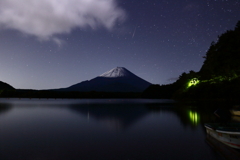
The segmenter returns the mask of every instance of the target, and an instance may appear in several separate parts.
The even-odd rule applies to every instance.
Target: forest
[[[217,42],[212,42],[206,54],[203,58],[205,59],[201,69],[197,72],[191,70],[189,73],[182,73],[179,77],[177,81],[171,84],[165,85],[153,85],[144,91],[143,97],[148,98],[171,98],[180,101],[221,101],[239,102],[240,97],[240,44],[240,20],[236,25],[234,30],[229,30],[219,36]]]

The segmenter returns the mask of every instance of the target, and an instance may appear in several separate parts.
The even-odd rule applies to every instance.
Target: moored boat
[[[230,112],[232,115],[239,116],[240,116],[240,106],[234,106],[231,110],[230,108]]]
[[[240,149],[240,123],[206,123],[205,126],[207,133],[214,138],[227,145],[233,148]]]

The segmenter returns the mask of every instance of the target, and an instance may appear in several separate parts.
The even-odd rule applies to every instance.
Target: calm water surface
[[[160,160],[182,159],[185,160],[215,160],[222,159],[220,155],[209,146],[206,141],[206,133],[203,124],[214,119],[211,112],[201,110],[194,106],[177,106],[165,100],[80,100],[14,99],[0,99],[0,159],[3,160]]]

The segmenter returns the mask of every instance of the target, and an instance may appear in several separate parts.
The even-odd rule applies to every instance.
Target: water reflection
[[[199,126],[203,128],[204,131],[205,129],[203,124],[209,122],[215,122],[217,121],[217,117],[214,115],[214,111],[220,106],[216,105],[211,105],[210,107],[201,105],[193,105],[175,104],[147,104],[145,105],[149,112],[153,112],[161,114],[161,113],[165,114],[166,113],[170,113],[176,116],[179,120],[179,121],[184,128],[188,128],[189,127],[194,130],[198,128]],[[235,117],[231,117],[236,120],[237,122],[237,118]]]
[[[6,100],[4,103],[0,103],[0,114],[10,112],[14,105],[18,104],[18,106],[31,108],[38,107],[49,107],[54,108],[58,107],[63,108],[61,107],[67,108],[77,114],[81,117],[85,117],[88,121],[93,120],[99,123],[104,124],[111,129],[120,130],[124,130],[129,128],[136,123],[148,115],[148,114],[155,113],[159,115],[167,113],[172,114],[179,118],[179,122],[185,127],[190,126],[193,130],[200,125],[205,122],[214,121],[214,114],[201,110],[201,108],[194,106],[183,105],[179,106],[172,103],[158,103],[154,102],[148,104],[146,100],[132,100],[134,101],[128,100],[87,100],[77,101],[69,100],[68,102],[64,101],[50,100],[35,100],[37,99],[29,100],[24,99],[22,100],[14,100],[13,103],[6,103]],[[240,120],[236,117],[232,117],[236,121]]]
[[[201,114],[207,114],[205,113],[201,113],[201,110],[196,107],[191,105],[191,106],[182,105],[182,106],[172,104],[164,105],[154,104],[156,105],[150,104],[148,104],[147,107],[149,111],[159,113],[171,113],[175,115],[175,116],[179,118],[179,122],[185,127],[189,126],[193,129],[195,129],[200,125],[202,124],[200,122],[201,118]]]
[[[107,100],[89,100],[78,101],[70,100],[64,100],[48,101],[38,100],[28,101],[24,100],[20,102],[14,101],[14,103],[9,102],[10,108],[0,113],[9,113],[4,116],[0,114],[0,126],[1,130],[0,135],[0,159],[24,159],[28,160],[39,159],[54,159],[63,160],[67,159],[76,160],[82,159],[87,160],[97,159],[110,160],[121,160],[134,159],[138,160],[179,159],[189,160],[193,157],[200,160],[221,159],[205,142],[205,131],[201,127],[205,120],[208,120],[209,114],[192,106],[177,106],[173,104],[153,103],[137,102],[137,100],[130,102],[119,100],[113,103],[113,99],[109,104]],[[189,126],[194,129],[188,129]]]
[[[106,104],[98,104],[94,103],[86,104],[73,104],[69,106],[69,109],[78,114],[82,117],[83,116],[89,120],[94,120],[107,126],[112,129],[121,130],[129,129],[129,128],[142,119],[153,113],[157,113],[157,116],[161,116],[161,114],[170,113],[168,114],[173,114],[177,116],[181,119],[186,119],[186,117],[185,112],[181,112],[181,110],[177,110],[173,103],[146,103],[143,102],[139,103],[126,103],[120,104],[116,103]],[[187,124],[190,122],[188,121],[183,121],[183,123]]]
[[[190,110],[189,112],[189,116],[190,120],[193,125],[198,125],[200,121],[200,115],[195,111]]]
[[[0,103],[0,114],[2,114],[6,113],[12,109],[11,105],[12,107],[12,105],[8,103]]]
[[[98,123],[102,123],[109,127],[110,129],[123,130],[129,128],[135,123],[140,120],[148,114],[147,110],[146,109],[143,104],[105,104],[104,106],[99,104],[91,104],[87,105],[75,104],[69,107],[70,109],[81,116],[85,117],[89,120],[94,120],[98,122]]]

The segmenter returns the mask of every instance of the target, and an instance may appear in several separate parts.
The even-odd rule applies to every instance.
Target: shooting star
[[[136,30],[136,26],[135,29],[133,33],[132,38],[134,38]]]

